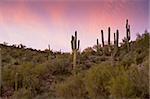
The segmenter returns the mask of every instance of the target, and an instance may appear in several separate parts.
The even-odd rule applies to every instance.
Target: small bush
[[[118,98],[124,98],[122,97],[129,98],[133,97],[131,98],[135,97],[134,94],[134,85],[132,81],[131,81],[129,76],[125,73],[122,73],[122,75],[119,75],[111,79],[110,84],[110,92],[113,97]]]
[[[112,67],[104,64],[96,66],[93,68],[92,68],[88,71],[86,76],[85,79],[86,88],[89,94],[90,98],[95,98],[93,99],[97,98],[95,99],[100,98],[107,98],[109,95],[110,94],[108,89],[107,86],[108,88],[110,78],[113,76],[111,70],[113,70]]]
[[[31,90],[22,88],[22,89],[19,90],[14,92],[13,97],[12,95],[11,99],[32,99],[33,95],[32,97],[32,93]]]
[[[82,78],[82,76],[78,74],[79,75],[72,76],[68,78],[65,82],[61,82],[63,83],[57,85],[56,88],[56,92],[59,97],[62,97],[66,99],[74,99],[72,98],[79,99],[84,98],[84,97],[86,93],[84,84]]]

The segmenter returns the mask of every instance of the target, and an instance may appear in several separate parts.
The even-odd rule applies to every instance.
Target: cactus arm
[[[73,51],[74,48],[74,37],[72,36],[71,43],[71,47]]]

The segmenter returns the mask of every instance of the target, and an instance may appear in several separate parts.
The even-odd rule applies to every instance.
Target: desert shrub
[[[51,92],[44,92],[46,93],[39,94],[33,98],[31,99],[59,99],[57,98],[53,95],[52,96]]]
[[[65,81],[57,85],[56,86],[56,93],[58,97],[61,97],[67,99],[75,99],[73,98],[77,99],[81,99],[85,97],[86,92],[84,84],[82,79],[82,75],[78,74],[79,75],[75,75],[70,77]]]
[[[33,93],[35,94],[40,93],[41,89],[40,90],[41,85],[40,76],[41,76],[48,72],[48,70],[46,66],[42,64],[36,65],[34,65],[30,63],[26,64],[25,64],[20,67],[18,71],[19,75],[20,75],[22,87],[27,88],[31,88],[32,92]]]
[[[51,63],[48,64],[48,68],[50,72],[51,71],[52,74],[57,75],[61,74],[62,76],[62,74],[66,74],[70,72],[69,69],[71,68],[70,64],[70,60],[66,58],[57,58],[53,60],[52,59]]]
[[[103,98],[108,98],[109,94],[110,94],[108,89],[109,83],[110,80],[113,75],[113,71],[110,71],[114,69],[112,67],[107,65],[108,64],[103,64],[95,66],[88,71],[85,77],[85,82],[84,80],[86,87],[86,88],[89,94],[90,98],[94,99]]]
[[[109,90],[112,96],[116,98],[123,98],[123,97],[127,98],[131,98],[132,97],[133,99],[134,95],[134,85],[132,81],[126,71],[123,67],[119,67],[117,71],[116,69],[116,77],[112,77],[110,81],[110,83]]]
[[[144,61],[141,67],[137,66],[139,67],[136,66],[132,67],[131,66],[128,72],[128,74],[134,85],[135,91],[134,89],[134,93],[137,97],[144,98],[148,98],[149,96],[149,64],[148,60],[146,61]]]
[[[133,57],[129,54],[128,54],[126,55],[122,58],[122,59],[120,63],[122,63],[120,64],[126,67],[130,66],[133,62],[134,63]]]
[[[115,68],[115,75],[117,76],[112,77],[110,81],[110,85],[109,88],[111,95],[115,98],[140,98],[138,97],[143,98],[148,98],[149,94],[148,89],[149,84],[148,86],[149,79],[148,81],[148,65],[149,64],[145,63],[142,68],[141,66],[140,69],[137,65],[133,65],[127,69],[122,66],[118,67]]]
[[[15,74],[15,68],[12,66],[6,66],[2,68],[2,86],[9,87],[13,87],[14,85],[15,80],[14,82]]]
[[[19,89],[19,90],[14,92],[13,97],[12,95],[11,99],[32,99],[33,96],[31,90],[29,89],[21,88],[23,89]]]

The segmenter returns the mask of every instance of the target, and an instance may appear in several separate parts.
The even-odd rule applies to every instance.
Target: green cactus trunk
[[[112,54],[111,53],[112,61],[112,65],[113,67],[115,63],[114,62],[115,59],[119,49],[118,50],[119,44],[119,30],[117,30],[115,34],[114,32],[114,50]]]
[[[76,61],[77,57],[77,50],[74,50],[73,53],[73,68],[74,70],[76,66],[76,62],[77,60]]]
[[[77,40],[77,31],[75,31],[75,36],[72,36],[71,43],[72,52],[73,56],[73,69],[75,69],[77,62],[76,64],[77,60],[77,52],[79,49],[80,44],[80,40]]]
[[[16,73],[15,76],[15,91],[19,90],[18,89],[18,73]]]
[[[127,51],[130,51],[130,42],[129,44],[130,38],[130,25],[128,23],[128,18],[126,21],[126,40],[127,38],[126,43],[127,47]]]
[[[115,34],[114,32],[114,49],[115,55],[116,55],[118,51],[119,39],[119,30],[117,30]]]

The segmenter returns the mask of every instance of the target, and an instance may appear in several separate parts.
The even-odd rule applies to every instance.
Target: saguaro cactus
[[[108,45],[110,45],[110,27],[108,27]]]
[[[48,60],[51,60],[51,56],[50,45],[48,45]]]
[[[109,53],[111,53],[111,49],[110,40],[110,27],[108,27],[108,49]]]
[[[101,30],[101,33],[102,45],[104,48],[104,39],[103,30]]]
[[[130,40],[130,25],[128,23],[128,18],[126,21],[126,37],[127,49],[129,52],[130,48],[129,42]]]
[[[75,31],[75,36],[72,35],[71,44],[72,51],[73,57],[73,68],[74,70],[76,66],[77,52],[79,50],[80,44],[80,40],[77,40],[77,31]]]
[[[99,42],[97,38],[97,52],[99,52]]]
[[[119,30],[117,30],[116,33],[116,46],[118,49],[119,39]]]
[[[119,40],[119,30],[116,30],[116,33],[114,33],[114,44],[116,48],[118,48]]]

